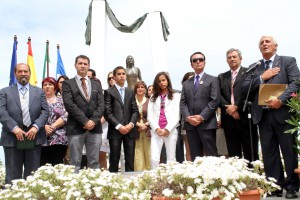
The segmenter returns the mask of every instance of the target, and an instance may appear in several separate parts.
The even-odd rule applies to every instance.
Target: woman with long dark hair
[[[150,99],[148,106],[148,121],[150,125],[151,129],[151,168],[154,169],[159,165],[160,159],[161,150],[164,142],[165,143],[167,155],[167,162],[176,161],[175,153],[176,151],[177,131],[176,127],[179,126],[180,114],[179,108],[180,98],[180,93],[174,93],[169,75],[165,72],[161,72],[156,75],[154,80],[153,85],[154,92]]]

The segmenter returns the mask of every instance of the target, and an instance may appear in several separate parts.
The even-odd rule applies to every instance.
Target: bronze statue
[[[141,75],[140,69],[134,66],[134,59],[130,54],[126,59],[126,70],[127,84],[129,89],[134,90],[134,85],[138,82],[136,81],[142,80]]]

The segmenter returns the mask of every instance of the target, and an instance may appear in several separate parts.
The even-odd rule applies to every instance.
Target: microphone
[[[254,64],[251,68],[250,66],[246,72],[246,74],[255,69],[256,67],[261,65],[261,62],[259,61],[257,61],[256,64]]]

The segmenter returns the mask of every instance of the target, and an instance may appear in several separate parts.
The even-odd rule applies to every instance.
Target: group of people
[[[297,166],[297,152],[293,147],[295,143],[295,135],[283,133],[292,128],[286,121],[291,115],[286,104],[292,93],[300,91],[296,82],[300,78],[300,74],[295,58],[276,55],[278,44],[273,36],[261,36],[258,46],[262,55],[261,60],[246,68],[241,66],[242,56],[240,50],[232,48],[226,52],[226,59],[230,69],[216,77],[205,73],[206,57],[202,52],[195,52],[190,57],[190,62],[193,72],[188,72],[183,78],[181,91],[174,90],[168,72],[159,72],[155,77],[152,86],[147,88],[146,82],[141,80],[141,73],[134,65],[133,56],[128,56],[126,61],[127,67],[117,66],[107,77],[109,88],[103,91],[101,83],[91,69],[89,72],[90,62],[88,56],[80,55],[76,57],[75,64],[77,74],[74,78],[60,77],[57,81],[49,76],[42,81],[42,89],[29,84],[30,70],[28,64],[20,63],[15,67],[16,84],[0,90],[0,121],[3,125],[0,143],[4,147],[6,174],[6,184],[17,178],[25,178],[42,165],[46,163],[56,164],[62,163],[65,156],[69,154],[70,164],[75,166],[75,172],[80,171],[84,145],[86,150],[87,167],[95,169],[99,167],[99,163],[104,162],[102,166],[107,167],[106,158],[109,150],[109,172],[118,172],[121,154],[124,150],[125,171],[142,171],[156,168],[162,160],[161,153],[164,145],[167,162],[176,161],[179,135],[183,136],[186,146],[187,159],[193,161],[198,156],[218,156],[216,141],[216,130],[221,127],[224,129],[228,157],[237,156],[251,161],[258,160],[258,133],[259,133],[263,159],[266,176],[275,178],[280,186],[286,190],[286,199],[298,198],[299,179],[293,171]],[[287,84],[285,91],[279,96],[265,100],[265,106],[258,105],[259,88],[260,84]],[[271,195],[282,196],[282,190],[278,190]],[[219,107],[221,113],[220,121],[216,112]],[[280,151],[283,157],[284,165],[281,160]],[[30,145],[30,141],[34,141],[34,145]],[[101,151],[101,146],[107,149]]]

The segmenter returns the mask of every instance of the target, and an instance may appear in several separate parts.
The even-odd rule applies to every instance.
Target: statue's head
[[[134,66],[134,60],[133,56],[129,55],[128,57],[127,55],[126,62],[126,66]]]

